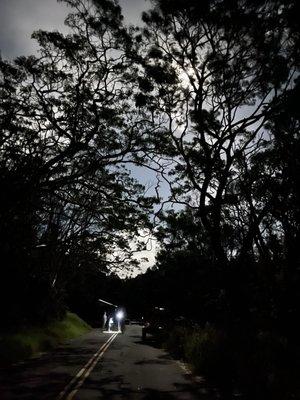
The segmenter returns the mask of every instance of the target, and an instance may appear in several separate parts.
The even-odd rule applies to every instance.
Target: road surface
[[[141,327],[136,325],[127,326],[125,334],[105,334],[96,329],[80,338],[74,340],[50,353],[44,354],[38,357],[16,365],[8,369],[0,371],[0,400],[97,400],[103,399],[110,400],[154,400],[158,399],[167,400],[192,400],[196,399],[205,400],[210,400],[214,398],[207,391],[204,383],[196,382],[180,363],[174,360],[164,351],[156,346],[151,339],[144,344],[141,340]]]

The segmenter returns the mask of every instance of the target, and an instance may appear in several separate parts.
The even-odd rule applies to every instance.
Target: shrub
[[[171,330],[170,334],[169,334],[165,343],[165,346],[167,349],[174,357],[183,359],[184,357],[185,359],[185,343],[187,340],[189,333],[188,329],[184,327],[175,327],[175,328]]]
[[[293,384],[293,375],[295,369],[293,365],[293,358],[288,349],[287,341],[278,335],[270,332],[261,332],[253,338],[246,352],[242,347],[237,354],[237,359],[236,363],[239,367],[237,370],[237,379],[242,390],[258,399],[276,399],[280,400],[288,398],[287,393],[294,391]]]
[[[226,344],[224,336],[213,327],[207,327],[202,329],[198,328],[185,338],[184,350],[185,358],[192,366],[195,372],[202,373],[208,376],[214,376],[220,372],[225,366],[224,364],[228,363]]]
[[[42,351],[48,350],[53,348],[64,341],[69,339],[74,338],[87,332],[92,328],[82,320],[75,314],[68,312],[63,319],[54,321],[47,325],[38,327],[28,327],[23,329],[18,332],[0,336],[0,365],[4,365],[28,358]]]

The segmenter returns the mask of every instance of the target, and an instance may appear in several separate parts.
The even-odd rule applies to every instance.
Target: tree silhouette
[[[0,304],[16,304],[19,309],[12,311],[8,306],[6,314],[16,321],[34,313],[26,304],[26,298],[33,298],[32,305],[42,317],[52,316],[52,311],[48,313],[40,307],[45,292],[45,306],[62,297],[67,277],[63,270],[68,264],[76,268],[93,255],[100,269],[113,265],[117,268],[126,268],[137,263],[132,258],[132,245],[140,230],[149,227],[147,214],[152,206],[153,199],[144,197],[144,188],[132,178],[125,164],[132,161],[142,144],[144,132],[140,127],[143,122],[130,100],[131,89],[127,77],[132,62],[128,56],[132,41],[123,26],[120,7],[113,1],[97,2],[73,0],[67,2],[73,11],[65,20],[70,33],[64,35],[58,32],[37,31],[33,35],[40,45],[38,55],[18,58],[13,62],[1,60],[1,126],[2,130],[1,151],[1,257],[7,260],[3,268],[2,293],[6,301]]]
[[[141,35],[137,35],[141,55],[140,92],[137,96],[137,104],[156,118],[161,129],[159,135],[166,147],[160,146],[162,156],[173,159],[173,166],[161,170],[171,189],[171,202],[187,206],[200,216],[199,223],[209,239],[211,252],[219,264],[226,264],[230,253],[242,252],[243,237],[235,238],[239,229],[241,235],[245,227],[234,229],[239,223],[243,208],[253,213],[247,217],[251,232],[243,243],[261,253],[265,250],[264,240],[260,231],[260,217],[256,216],[245,186],[245,193],[241,193],[243,185],[238,185],[242,164],[247,169],[256,153],[263,152],[266,142],[273,143],[273,135],[270,131],[268,123],[276,112],[275,103],[281,102],[295,84],[298,57],[296,49],[298,37],[295,33],[292,15],[295,4],[272,1],[257,3],[245,1],[225,2],[206,1],[200,5],[193,1],[181,2],[163,2],[157,1],[154,8],[143,16],[146,27]],[[235,241],[236,247],[231,247]]]

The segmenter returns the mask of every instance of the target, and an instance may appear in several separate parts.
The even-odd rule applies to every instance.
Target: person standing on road
[[[106,311],[104,311],[103,318],[103,330],[105,330],[107,322],[107,316]]]
[[[113,319],[111,316],[108,321],[108,331],[110,332],[112,327],[114,323]]]

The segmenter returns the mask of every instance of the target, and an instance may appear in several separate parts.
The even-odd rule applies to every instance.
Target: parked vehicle
[[[150,312],[145,318],[144,316],[144,323],[142,329],[142,340],[146,340],[147,335],[149,334],[159,336],[166,332],[170,325],[170,319],[168,314],[164,307],[155,307],[155,309]]]

